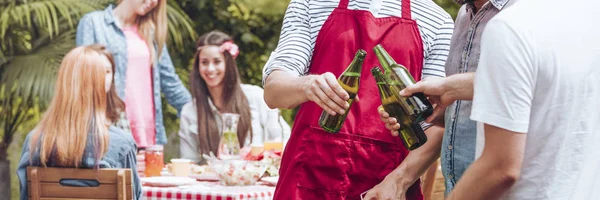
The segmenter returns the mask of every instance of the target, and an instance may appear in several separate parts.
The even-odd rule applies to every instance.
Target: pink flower
[[[228,41],[224,43],[220,46],[220,52],[224,52],[226,51],[235,59],[239,54],[239,50],[238,46],[231,41]]]

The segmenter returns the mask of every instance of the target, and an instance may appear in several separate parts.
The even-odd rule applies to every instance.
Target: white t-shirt
[[[481,56],[475,82],[475,93],[471,119],[515,132],[527,134],[524,158],[520,178],[510,190],[504,194],[502,199],[518,199],[583,200],[600,198],[600,39],[599,8],[600,0],[573,0],[568,2],[556,0],[522,0],[503,11],[488,23],[483,35]]]

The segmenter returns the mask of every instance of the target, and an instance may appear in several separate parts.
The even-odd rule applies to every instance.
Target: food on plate
[[[263,162],[259,161],[233,160],[218,160],[210,160],[209,164],[214,171],[218,174],[221,185],[232,186],[239,186],[252,185],[256,183],[265,172],[267,167]]]
[[[191,167],[191,172],[195,174],[201,174],[207,172],[211,172],[211,170],[209,166],[207,165],[202,165],[192,164]]]
[[[211,168],[207,165],[203,165],[191,164],[190,167],[191,173],[194,174],[202,174],[208,172],[212,172]],[[170,163],[166,165],[166,166],[169,172],[172,173],[172,164]]]

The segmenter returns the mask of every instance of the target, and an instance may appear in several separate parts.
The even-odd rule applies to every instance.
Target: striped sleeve
[[[310,28],[309,23],[310,19],[309,12],[309,4],[308,0],[291,0],[286,11],[284,18],[278,45],[271,55],[263,70],[263,86],[266,79],[273,71],[278,70],[284,71],[295,76],[302,76],[307,70],[312,55],[315,42],[313,40],[310,36]]]
[[[432,77],[445,77],[445,63],[449,53],[450,43],[453,32],[454,27],[454,23],[451,17],[447,15],[443,22],[435,32],[435,37],[432,45],[428,52],[424,62],[423,71],[423,78]]]

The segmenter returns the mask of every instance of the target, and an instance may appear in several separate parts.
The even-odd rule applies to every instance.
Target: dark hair
[[[195,59],[193,69],[190,75],[190,86],[192,95],[196,100],[198,137],[199,147],[198,151],[202,154],[210,152],[217,153],[220,138],[219,127],[216,126],[216,120],[209,105],[208,98],[211,98],[208,88],[205,81],[200,75],[199,67],[200,61],[200,52],[202,47],[210,45],[220,46],[224,43],[232,40],[230,36],[222,32],[216,31],[212,31],[201,36],[197,42],[196,47],[197,51],[195,55]],[[242,147],[247,137],[252,137],[252,130],[250,108],[247,100],[241,88],[241,82],[236,62],[230,53],[226,51],[224,52],[225,68],[225,74],[224,74],[222,98],[223,105],[222,112],[236,113],[240,115],[237,131],[238,139]],[[219,99],[213,99],[213,101],[219,101]]]

